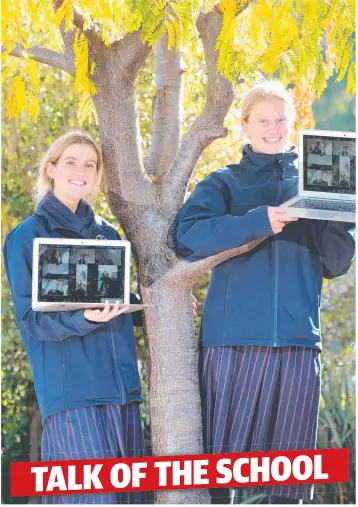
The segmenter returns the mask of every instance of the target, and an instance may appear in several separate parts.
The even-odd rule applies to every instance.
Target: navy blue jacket
[[[34,237],[49,238],[86,238],[119,239],[116,230],[108,224],[99,225],[90,206],[81,201],[75,214],[49,193],[37,207],[34,215],[25,220],[8,234],[4,247],[4,257],[5,267],[13,296],[16,320],[20,329],[24,345],[33,371],[36,394],[43,420],[50,415],[64,410],[99,404],[127,404],[134,401],[142,401],[140,381],[138,372],[132,316],[128,314],[119,316],[106,323],[91,323],[84,318],[83,310],[68,312],[34,312],[31,307],[32,261],[33,241]]]
[[[270,155],[255,153],[246,145],[240,164],[233,164],[212,173],[198,184],[178,215],[175,241],[178,255],[191,262],[243,245],[257,238],[269,236],[254,249],[220,264],[213,269],[203,314],[201,334],[201,345],[206,346],[235,345],[255,345],[278,346],[294,345],[312,347],[321,350],[320,321],[319,312],[323,277],[334,278],[347,272],[354,256],[354,229],[352,224],[326,221],[301,219],[286,226],[281,233],[274,235],[268,217],[268,206],[277,206],[297,194],[297,169],[295,163],[298,156],[293,152]]]

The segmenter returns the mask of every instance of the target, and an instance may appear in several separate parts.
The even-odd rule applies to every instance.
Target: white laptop
[[[131,247],[129,241],[113,240],[100,240],[35,238],[33,245],[32,309],[38,311],[68,311],[89,308],[103,308],[108,300],[112,307],[117,300],[122,304],[131,306],[129,312],[143,309],[151,305],[130,304],[130,273]]]
[[[356,182],[356,133],[347,132],[312,130],[300,130],[299,135],[299,154],[298,195],[279,206],[286,210],[289,216],[316,219],[350,222],[355,222]]]

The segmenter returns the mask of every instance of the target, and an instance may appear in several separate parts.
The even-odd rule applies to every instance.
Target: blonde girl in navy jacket
[[[210,453],[305,449],[315,448],[320,394],[320,360],[321,342],[319,312],[323,278],[334,278],[347,272],[354,256],[353,224],[326,221],[290,218],[277,206],[297,194],[297,153],[292,149],[287,148],[295,117],[295,108],[291,96],[280,83],[267,81],[255,87],[243,101],[242,128],[251,143],[244,147],[241,161],[214,172],[199,183],[178,215],[176,234],[177,254],[189,261],[195,261],[247,243],[257,238],[268,237],[254,249],[227,261],[213,269],[202,319],[199,362],[205,447]],[[301,503],[312,499],[314,488],[310,485],[266,487],[270,503]],[[231,503],[233,494],[231,490],[213,489],[211,493],[212,503]]]
[[[102,171],[102,159],[100,151],[92,137],[82,131],[72,131],[60,137],[50,146],[41,163],[38,186],[39,198],[34,214],[20,224],[7,236],[4,248],[4,261],[13,297],[16,318],[33,372],[36,393],[43,422],[42,459],[46,460],[141,456],[144,451],[139,405],[142,401],[140,379],[138,372],[132,315],[123,313],[127,308],[116,303],[112,309],[108,305],[102,310],[81,310],[69,312],[34,312],[31,307],[32,253],[34,237],[52,238],[119,239],[116,229],[101,220],[97,220],[91,207],[86,200],[98,186]],[[44,497],[44,503],[144,503],[145,498],[141,493],[123,494],[107,493]]]

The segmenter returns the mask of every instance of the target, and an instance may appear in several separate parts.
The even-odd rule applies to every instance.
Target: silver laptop
[[[32,309],[38,311],[66,311],[89,308],[103,308],[107,300],[113,306],[116,301],[120,301],[121,304],[130,306],[130,312],[140,310],[151,305],[130,304],[130,271],[131,249],[129,241],[111,240],[50,239],[46,238],[35,238],[33,245]]]
[[[355,222],[356,182],[356,134],[351,132],[326,131],[314,130],[301,130],[299,134],[299,154],[298,195],[279,206],[286,210],[289,216],[316,219],[351,222]]]

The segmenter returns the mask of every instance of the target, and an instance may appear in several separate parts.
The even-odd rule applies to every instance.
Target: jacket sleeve
[[[179,213],[177,219],[177,225],[174,239],[176,247],[177,254],[189,261],[195,261],[231,249],[242,246],[255,239],[273,235],[273,233],[268,216],[268,206],[261,206],[248,212],[243,216],[234,216],[229,214],[227,208],[229,198],[227,186],[220,182],[216,175],[213,173],[199,183]]]
[[[321,252],[323,264],[323,274],[324,278],[331,279],[347,273],[355,255],[355,225],[351,223],[330,221],[323,222],[321,237]]]
[[[21,324],[29,335],[38,340],[47,341],[61,341],[73,336],[84,336],[104,323],[91,323],[85,319],[83,310],[67,312],[36,312],[32,310],[32,264],[33,238],[26,237],[22,230],[16,230],[7,237],[3,250],[5,269],[9,282],[13,297],[16,320],[19,326]]]

